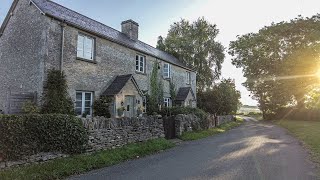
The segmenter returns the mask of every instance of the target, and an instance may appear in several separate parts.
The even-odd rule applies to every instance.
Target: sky
[[[107,0],[103,1],[99,0],[52,0],[54,1],[87,16],[119,30],[121,29],[121,22],[128,19],[132,19],[139,23],[139,38],[140,40],[153,46],[156,46],[158,35],[166,36],[171,24],[182,19],[193,21],[202,16],[211,23],[216,24],[220,32],[217,38],[227,49],[230,42],[236,40],[237,35],[242,35],[252,32],[256,32],[263,27],[269,25],[273,22],[278,22],[293,19],[299,15],[310,16],[320,13],[320,0],[224,0],[163,0],[159,1],[153,0]],[[226,52],[226,58],[223,64],[222,71],[222,77],[235,79],[236,87],[241,93],[241,103],[248,105],[255,105],[258,103],[250,97],[250,94],[242,84],[246,79],[243,77],[242,70],[235,67],[231,64],[231,58]],[[13,0],[0,0],[0,24],[1,24]]]

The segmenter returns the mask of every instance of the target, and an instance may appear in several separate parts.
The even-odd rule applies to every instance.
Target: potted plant
[[[122,107],[117,108],[117,112],[119,117],[122,117],[125,109],[122,105]]]

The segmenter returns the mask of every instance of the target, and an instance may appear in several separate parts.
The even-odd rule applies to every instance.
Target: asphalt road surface
[[[96,180],[102,179],[123,180],[144,180],[142,179],[150,180],[165,179],[163,180],[180,179],[192,180],[195,179],[212,179],[231,180],[236,179],[251,180],[297,180],[320,179],[316,177],[317,172],[315,164],[309,161],[307,152],[296,139],[289,135],[286,130],[271,124],[261,123],[251,118],[247,118],[245,124],[239,127],[222,134],[200,140],[188,142],[184,142],[176,147],[158,154],[135,160],[130,161],[117,165],[93,171],[86,174],[72,177],[71,179]]]

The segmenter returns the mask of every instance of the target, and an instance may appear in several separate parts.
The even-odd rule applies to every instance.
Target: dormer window
[[[94,57],[94,38],[81,34],[78,35],[77,48],[77,57],[83,59],[93,61]]]
[[[136,71],[141,73],[145,73],[145,56],[140,55],[136,55]]]
[[[163,78],[168,79],[172,76],[170,75],[171,73],[171,67],[169,63],[164,63],[163,70]]]

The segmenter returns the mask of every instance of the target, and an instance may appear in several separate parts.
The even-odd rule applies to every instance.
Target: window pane
[[[137,54],[136,56],[136,60],[138,61],[139,60],[139,56]]]
[[[82,93],[81,92],[77,92],[76,95],[76,100],[78,101],[82,101]]]
[[[85,101],[85,107],[89,107],[90,109],[91,105],[91,101]]]
[[[82,106],[82,101],[77,101],[76,103],[76,107],[79,108],[83,107]]]
[[[86,37],[85,40],[85,47],[84,45],[85,57],[87,59],[93,59],[93,39]]]
[[[77,50],[77,57],[83,57],[84,55],[84,36],[78,35]]]
[[[91,102],[91,93],[85,93],[85,100],[90,100]]]

